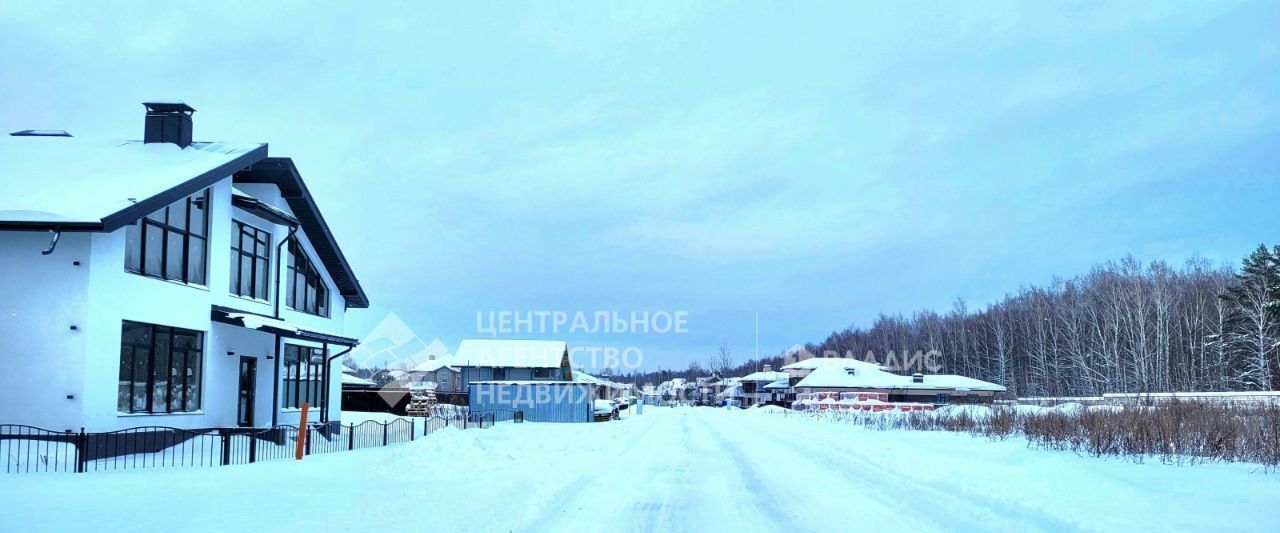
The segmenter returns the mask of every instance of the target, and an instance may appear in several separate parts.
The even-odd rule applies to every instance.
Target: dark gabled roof
[[[260,183],[276,185],[295,216],[301,223],[301,227],[344,298],[348,308],[368,308],[369,301],[349,263],[344,256],[313,198],[302,179],[292,159],[283,157],[267,157],[255,163],[246,170],[234,174],[233,181],[237,183]]]

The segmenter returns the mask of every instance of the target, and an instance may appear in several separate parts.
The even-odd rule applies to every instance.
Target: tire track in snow
[[[580,519],[576,514],[592,512],[584,506],[587,502],[582,502],[585,490],[592,485],[599,485],[599,489],[604,490],[598,473],[593,471],[579,471],[570,483],[554,492],[547,500],[558,506],[554,509],[544,507],[541,514],[532,522],[528,523],[522,530],[529,531],[564,531],[572,528],[572,523],[568,526],[553,527],[566,520]],[[621,448],[616,451],[597,452],[603,455],[622,456],[633,449],[653,431],[653,424],[643,424],[637,435],[624,435],[610,435],[612,427],[601,426],[601,438],[620,438]],[[622,420],[603,424],[622,424]]]
[[[831,530],[833,524],[867,524],[879,529],[914,531],[936,530],[942,528],[939,523],[925,517],[903,514],[899,503],[870,491],[855,478],[834,475],[829,464],[799,452],[793,447],[762,438],[759,426],[743,425],[744,419],[731,419],[735,415],[709,418],[716,421],[716,431],[721,434],[736,434],[743,440],[752,439],[752,457],[758,466],[770,472],[775,479],[786,480],[788,492],[777,497],[778,501],[796,510],[791,516],[787,529],[823,531]],[[812,484],[794,483],[799,479],[809,480]]]
[[[1063,520],[1040,510],[993,498],[956,484],[927,482],[907,477],[854,453],[844,454],[833,452],[831,446],[816,445],[813,441],[801,438],[788,443],[816,456],[846,475],[858,479],[872,479],[873,488],[896,506],[914,509],[924,516],[936,519],[945,517],[946,522],[939,522],[944,528],[964,531],[987,530],[1024,531],[1033,528],[1054,531],[1072,531],[1080,529],[1077,525]],[[769,433],[768,436],[776,442],[779,438]],[[962,528],[957,522],[963,520]]]
[[[778,506],[785,496],[777,493],[774,487],[765,482],[741,448],[736,444],[728,440],[720,433],[711,429],[705,422],[699,426],[699,431],[711,436],[721,450],[727,455],[726,459],[735,467],[734,471],[742,482],[740,487],[750,494],[755,504],[753,508],[760,511],[762,525],[769,531],[781,531],[790,529],[789,521],[796,516]],[[779,522],[779,518],[787,518],[789,522]]]

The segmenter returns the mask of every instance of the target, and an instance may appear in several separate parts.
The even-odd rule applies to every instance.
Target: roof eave
[[[0,221],[0,231],[42,231],[46,230],[53,231],[80,232],[100,232],[104,231],[102,222],[70,222],[36,221],[29,222],[23,221]]]
[[[133,223],[151,213],[171,204],[242,170],[249,168],[254,164],[267,158],[268,145],[264,143],[230,161],[187,180],[163,192],[141,200],[126,208],[103,218],[100,231],[110,232]]]
[[[301,221],[303,229],[333,278],[345,300],[347,308],[369,308],[369,300],[305,184],[291,158],[283,157],[264,158],[247,170],[235,174],[235,181],[243,183],[269,183],[277,186],[295,216]]]

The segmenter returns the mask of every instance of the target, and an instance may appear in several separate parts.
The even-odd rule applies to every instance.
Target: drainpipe
[[[338,358],[350,353],[354,348],[354,346],[348,346],[347,349],[332,356],[327,359],[323,370],[324,396],[324,400],[325,408],[322,412],[321,417],[322,422],[327,423],[329,420],[329,408],[331,397],[330,393],[331,387],[329,382],[330,378],[330,369],[333,361]],[[328,344],[325,342],[324,347],[325,353],[328,353]]]
[[[49,255],[53,253],[59,241],[61,234],[61,229],[59,228],[49,230],[52,235],[51,237],[51,241],[49,245],[46,249],[41,251],[41,255]]]
[[[272,428],[278,424],[279,406],[279,399],[281,347],[281,336],[276,333],[274,349],[272,409]],[[284,282],[284,277],[278,268],[276,277],[273,316],[277,321],[280,317],[280,304],[281,286]],[[295,236],[299,226],[291,226],[288,236],[278,244],[276,257],[279,265],[286,266],[285,270],[287,273],[287,264],[283,259],[282,253],[283,247]]]
[[[272,427],[278,426],[279,402],[280,368],[280,362],[281,352],[280,348],[281,342],[281,336],[277,333],[274,337],[275,339],[273,372],[272,417]]]
[[[295,235],[299,227],[295,225],[291,227],[286,239],[282,240],[277,246],[277,252],[276,257],[280,264],[286,266],[285,271],[287,275],[287,262],[283,261],[283,248]],[[285,281],[283,275],[278,274],[275,286],[275,292],[273,318],[280,319],[280,301],[281,287]]]

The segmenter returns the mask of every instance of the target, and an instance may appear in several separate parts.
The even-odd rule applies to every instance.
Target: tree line
[[[868,351],[881,358],[891,350],[899,354],[935,350],[940,353],[941,373],[955,373],[1001,384],[1019,396],[1077,396],[1121,392],[1280,390],[1280,248],[1261,245],[1243,261],[1239,270],[1196,257],[1175,268],[1162,260],[1145,264],[1131,257],[1098,265],[1085,275],[1054,279],[1046,286],[1027,286],[979,310],[971,310],[963,299],[956,299],[948,312],[922,311],[910,315],[881,315],[868,327],[851,326],[805,348],[815,354],[831,353],[862,358]],[[738,375],[758,369],[765,361],[776,366],[786,361],[782,355],[731,366],[725,357],[711,357],[717,368],[708,369],[695,362],[684,371],[660,371],[626,376],[639,382],[705,375],[713,371],[723,375]]]

